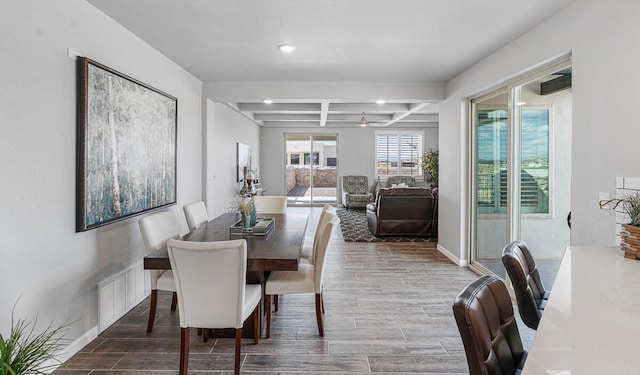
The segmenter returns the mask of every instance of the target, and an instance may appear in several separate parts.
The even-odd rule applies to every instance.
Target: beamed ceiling
[[[203,82],[205,95],[211,100],[228,105],[262,126],[321,127],[357,127],[363,112],[371,127],[437,126],[438,103],[445,98],[444,83],[569,5],[575,0],[490,0],[476,1],[454,0],[320,0],[86,0]],[[276,47],[282,44],[294,44],[297,50],[285,55]],[[405,91],[406,85],[425,84],[426,89]],[[269,106],[262,103],[263,98],[274,100]],[[377,99],[387,99],[386,104],[376,104]],[[277,86],[279,90],[269,90],[269,86]]]

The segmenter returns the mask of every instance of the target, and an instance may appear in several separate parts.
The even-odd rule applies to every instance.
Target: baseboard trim
[[[466,267],[468,266],[468,262],[466,260],[462,260],[457,256],[438,243],[437,248],[438,252],[439,251],[457,265],[461,267]]]
[[[56,361],[49,361],[44,365],[48,365],[55,366],[49,369],[52,372],[62,364],[68,360],[77,353],[88,344],[92,341],[98,337],[98,328],[99,327],[95,326],[90,329],[63,349],[59,354]]]

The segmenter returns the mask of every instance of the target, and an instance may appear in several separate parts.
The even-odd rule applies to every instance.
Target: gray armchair
[[[369,190],[368,180],[367,176],[346,175],[342,177],[342,203],[346,209],[353,207],[360,207],[364,208],[369,203],[373,201],[373,194]]]

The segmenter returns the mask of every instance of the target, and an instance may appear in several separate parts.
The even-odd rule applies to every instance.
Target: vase
[[[620,245],[621,249],[625,252],[624,257],[632,259],[640,259],[640,227],[629,225],[631,224],[622,224],[621,237],[621,241]]]
[[[250,226],[255,226],[257,219],[257,212],[254,204],[251,206],[250,219]]]
[[[242,219],[242,224],[244,228],[250,228],[251,226],[251,219],[250,215],[246,215],[242,214],[241,221]]]

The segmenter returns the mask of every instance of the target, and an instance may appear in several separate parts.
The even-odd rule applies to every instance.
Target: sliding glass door
[[[482,273],[493,273],[506,277],[501,261],[501,253],[504,246],[514,240],[522,240],[526,242],[533,254],[546,284],[552,284],[561,258],[570,239],[570,229],[566,222],[570,209],[571,141],[571,67],[567,61],[549,67],[487,94],[472,100],[473,151],[472,226],[471,265]]]
[[[287,191],[288,206],[309,206],[322,205],[326,203],[337,204],[336,192],[337,180],[337,134],[285,134],[285,153],[286,157],[285,184]]]

